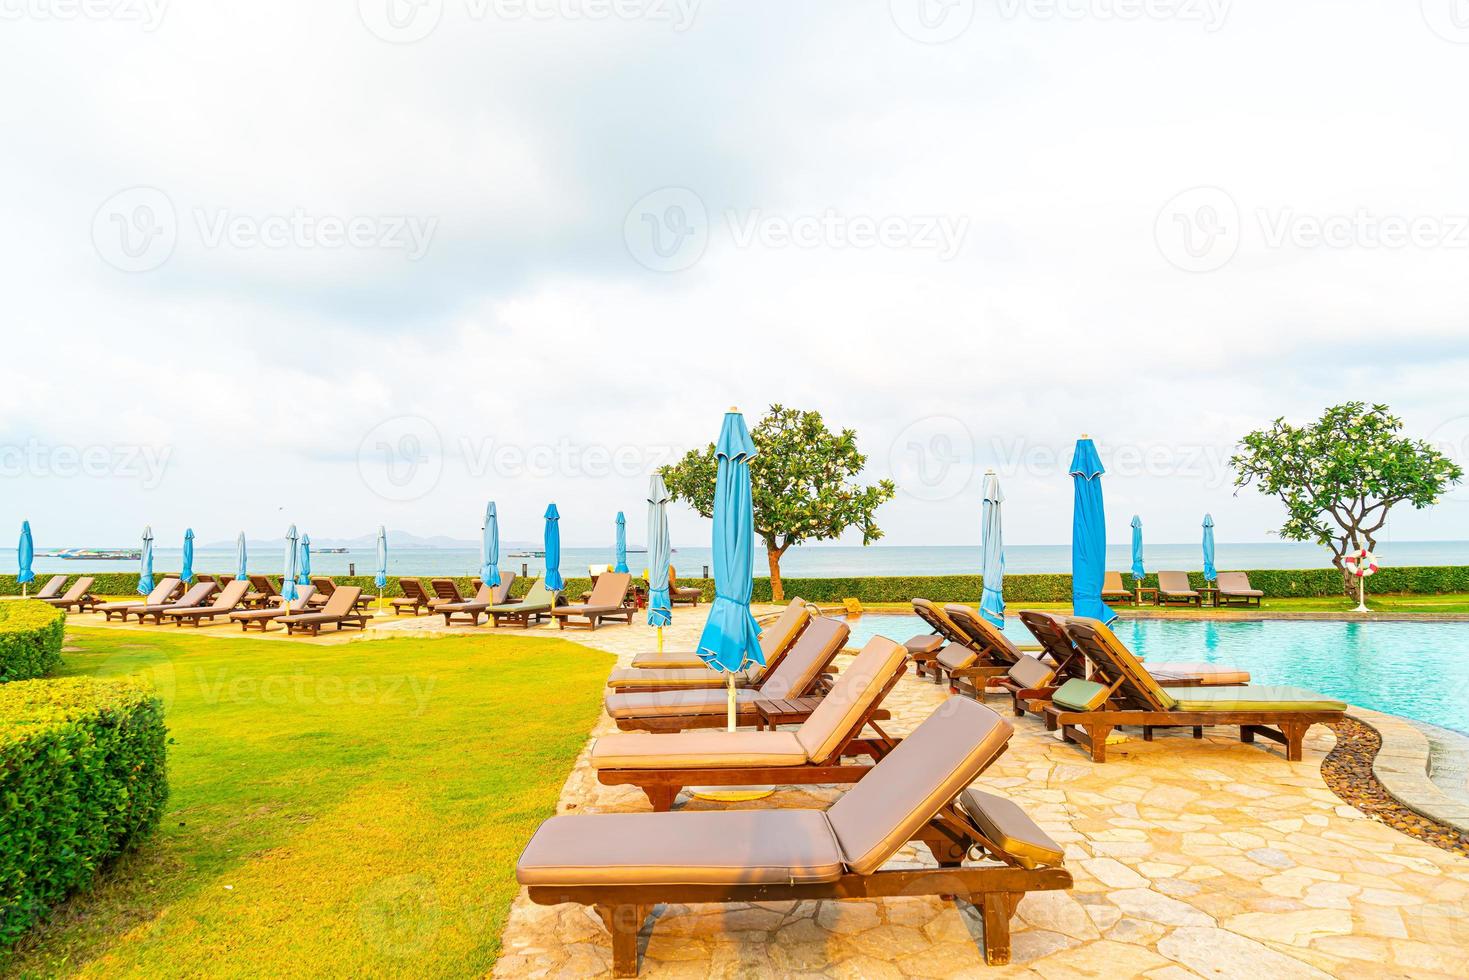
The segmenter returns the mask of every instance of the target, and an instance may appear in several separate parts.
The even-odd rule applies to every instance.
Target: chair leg
[[[1009,912],[1010,904],[1005,893],[986,893],[979,899],[984,929],[984,952],[986,963],[990,965],[1006,965],[1010,962],[1011,950]]]
[[[647,797],[655,812],[667,812],[671,810],[682,787],[665,785],[650,785],[641,787]]]
[[[599,906],[594,909],[610,933],[613,955],[613,977],[631,978],[638,976],[637,949],[638,934],[647,911],[645,907],[632,905]]]
[[[1285,738],[1287,758],[1289,762],[1300,762],[1303,757],[1303,740],[1309,725],[1298,723],[1282,723],[1279,727]]]

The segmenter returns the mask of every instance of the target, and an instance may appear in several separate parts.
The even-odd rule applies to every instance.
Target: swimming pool
[[[1307,621],[1197,621],[1166,619],[1118,620],[1112,626],[1119,638],[1151,663],[1200,661],[1235,666],[1250,671],[1254,683],[1300,686],[1365,707],[1469,733],[1469,623],[1343,622]],[[900,642],[929,630],[915,615],[868,614],[848,622],[852,628],[851,646],[859,646],[878,633]],[[1022,645],[1036,642],[1017,618],[1007,620],[1006,634]]]

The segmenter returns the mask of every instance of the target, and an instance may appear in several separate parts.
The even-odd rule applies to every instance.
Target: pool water
[[[1151,663],[1203,661],[1249,670],[1254,683],[1300,686],[1360,706],[1469,733],[1469,623],[1415,623],[1387,622],[1118,620],[1112,626],[1121,640]],[[868,614],[847,621],[853,630],[849,646],[859,646],[879,633],[899,642],[930,630],[914,615]],[[1009,618],[1005,632],[1020,645],[1036,642],[1018,619]]]

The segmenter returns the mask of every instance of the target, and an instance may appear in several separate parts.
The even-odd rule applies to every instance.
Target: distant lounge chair
[[[163,578],[144,600],[125,600],[94,605],[94,610],[104,613],[105,621],[111,621],[115,614],[125,623],[129,614],[142,607],[164,605],[168,603],[179,590],[181,583],[178,578]]]
[[[430,600],[430,609],[436,609],[440,604],[455,603],[464,603],[468,599],[461,593],[455,581],[451,578],[435,578],[430,580],[430,585],[434,594],[434,598]]]
[[[957,698],[939,708],[826,811],[775,809],[678,813],[575,814],[552,817],[540,826],[518,860],[516,876],[535,905],[574,903],[593,907],[611,934],[613,976],[637,976],[639,936],[649,912],[658,906],[932,897],[971,902],[982,917],[985,961],[1000,966],[1011,960],[1010,921],[1026,892],[1071,888],[1062,848],[1010,800],[967,788],[1002,754],[1013,728],[988,708]],[[916,867],[906,854],[901,866],[883,870],[910,841],[926,846],[939,866]]]
[[[1219,572],[1217,582],[1217,602],[1224,606],[1232,605],[1259,606],[1264,595],[1263,591],[1253,588],[1247,574],[1243,572]]]
[[[949,617],[941,606],[925,598],[914,598],[911,602],[914,613],[932,629],[932,634],[921,634],[911,638],[903,644],[915,662],[915,671],[920,678],[935,669],[933,665],[938,655],[950,644],[972,649],[975,653],[983,653],[983,644],[960,629]],[[935,682],[939,680],[941,675],[935,673]]]
[[[606,573],[600,577],[587,603],[554,608],[551,614],[556,620],[558,629],[564,629],[568,626],[583,627],[594,631],[604,619],[622,619],[630,625],[636,608],[628,602],[628,593],[631,586],[631,576],[627,573]]]
[[[1202,595],[1191,587],[1187,573],[1179,571],[1158,572],[1158,597],[1161,605],[1180,604],[1198,606],[1202,606]]]
[[[1109,571],[1104,573],[1104,580],[1101,593],[1102,602],[1110,604],[1121,603],[1133,604],[1136,599],[1135,593],[1124,585],[1121,573]]]
[[[199,583],[189,588],[185,594],[175,602],[156,604],[150,604],[134,608],[131,612],[138,616],[139,623],[145,623],[151,617],[155,623],[161,625],[164,611],[190,609],[201,606],[217,589],[217,585],[212,581]]]
[[[314,605],[324,605],[339,588],[332,578],[324,576],[311,576],[311,583],[316,590],[316,594],[312,601]],[[353,610],[361,612],[366,611],[375,596],[363,592],[359,588],[359,594]]]
[[[392,598],[390,602],[395,614],[400,614],[405,610],[410,610],[416,618],[421,611],[430,609],[433,596],[428,593],[418,578],[399,578],[399,585],[403,595],[399,597]]]
[[[268,607],[272,601],[281,596],[268,576],[262,575],[249,575],[248,579],[253,590],[247,594],[244,601],[247,607],[261,609]]]
[[[763,627],[759,640],[767,669],[794,643],[812,617],[812,606],[800,597],[794,597],[775,621]],[[632,661],[632,667],[638,671],[697,670],[705,672],[704,677],[715,676],[715,672],[709,670],[702,658],[692,651],[654,651],[637,654]],[[627,677],[627,685],[614,684],[610,686],[633,686],[638,676],[630,670],[614,670],[613,677]],[[709,686],[719,686],[723,682],[722,677],[712,682]]]
[[[212,574],[199,573],[195,575],[195,584],[206,583],[213,584],[220,588],[224,585],[224,581]]]
[[[84,576],[77,579],[63,596],[41,600],[55,607],[69,612],[74,606],[79,613],[86,612],[101,604],[99,600],[89,592],[95,580],[92,576]]]
[[[308,612],[280,617],[278,621],[287,628],[288,633],[304,632],[316,637],[323,626],[333,625],[340,631],[349,627],[366,630],[368,615],[354,610],[362,589],[350,587],[338,587],[320,611]]]
[[[226,583],[210,606],[172,607],[162,610],[161,617],[173,620],[177,626],[182,626],[186,621],[198,629],[205,620],[212,621],[216,618],[241,610],[241,604],[250,587],[248,581],[235,580]]]
[[[642,790],[655,810],[667,811],[685,785],[714,785],[721,786],[841,784],[858,782],[872,767],[841,761],[866,755],[878,761],[898,743],[879,728],[872,717],[886,695],[901,678],[907,657],[905,648],[879,635],[868,642],[859,655],[843,669],[820,704],[797,729],[749,732],[617,733],[595,739],[589,761],[604,785],[633,785]],[[876,737],[862,737],[869,726]]]
[[[514,572],[503,572],[501,576],[501,584],[494,586],[481,584],[474,599],[461,603],[444,603],[435,607],[433,611],[444,615],[446,625],[452,625],[456,616],[468,616],[471,624],[477,626],[482,615],[487,617],[490,607],[505,604],[510,598],[511,587],[516,577]]]
[[[1099,682],[1072,680],[1056,691],[1044,713],[1048,730],[1060,730],[1063,738],[1089,749],[1094,762],[1105,762],[1107,737],[1115,727],[1142,726],[1145,741],[1151,741],[1154,728],[1190,727],[1198,740],[1207,726],[1239,726],[1241,741],[1250,743],[1259,735],[1284,744],[1288,761],[1301,761],[1304,736],[1312,724],[1340,722],[1347,705],[1307,690],[1279,686],[1164,689],[1105,625],[1095,619],[1073,618],[1065,620],[1067,635],[1095,666]]]
[[[697,607],[702,596],[702,590],[696,587],[680,587],[677,583],[676,570],[670,565],[669,576],[670,605],[681,605],[685,604]]]
[[[230,613],[229,620],[240,624],[243,633],[253,628],[266,632],[269,624],[286,616],[310,611],[310,600],[314,592],[314,586],[300,586],[297,597],[288,604],[281,598],[281,604],[264,608],[251,608]]]
[[[528,629],[532,625],[550,617],[551,612],[559,598],[559,594],[547,588],[542,579],[533,582],[526,595],[520,600],[509,599],[505,602],[487,607],[483,612],[490,617],[494,627],[505,625]]]
[[[29,597],[43,601],[59,597],[67,579],[67,575],[54,575],[36,592]]]
[[[754,702],[807,697],[822,685],[824,675],[849,638],[851,629],[844,623],[831,618],[816,618],[804,629],[790,651],[780,656],[775,664],[747,686],[736,690],[736,725],[751,725],[760,720]],[[653,692],[610,692],[605,699],[605,710],[623,731],[680,731],[692,728],[721,727],[727,723],[728,688],[708,687]]]

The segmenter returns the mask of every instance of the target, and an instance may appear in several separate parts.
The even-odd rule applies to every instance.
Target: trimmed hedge
[[[0,684],[46,676],[60,666],[65,617],[62,611],[40,601],[0,601]]]
[[[165,728],[161,701],[147,684],[133,679],[111,680],[77,677],[48,680],[20,681],[0,686],[0,954],[9,949],[23,932],[69,893],[88,886],[100,868],[157,825],[167,797]]]

